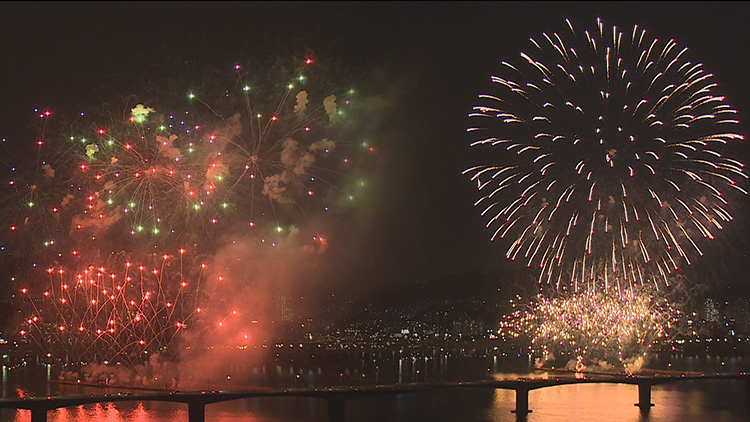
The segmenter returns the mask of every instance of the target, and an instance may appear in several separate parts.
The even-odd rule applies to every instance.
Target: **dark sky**
[[[468,112],[477,94],[489,85],[489,78],[501,59],[514,59],[520,50],[527,49],[529,37],[560,27],[568,17],[578,28],[594,26],[597,15],[609,24],[628,29],[635,23],[660,37],[671,38],[686,46],[715,74],[730,104],[738,108],[745,121],[750,110],[748,79],[748,3],[742,2],[554,2],[487,2],[408,2],[386,3],[374,2],[234,3],[212,2],[96,2],[4,3],[0,3],[0,136],[14,142],[35,136],[33,126],[27,123],[34,107],[70,109],[108,101],[117,102],[120,94],[135,94],[144,87],[143,74],[157,74],[159,68],[174,69],[181,61],[226,67],[246,57],[289,54],[286,49],[308,48],[319,56],[337,60],[349,75],[367,83],[359,89],[379,101],[381,111],[368,127],[370,137],[378,146],[378,165],[371,179],[369,212],[365,215],[355,256],[347,258],[355,281],[369,285],[421,281],[476,270],[485,271],[503,266],[505,246],[492,244],[473,203],[476,192],[460,172],[471,164],[466,130]],[[730,278],[738,268],[732,263]]]

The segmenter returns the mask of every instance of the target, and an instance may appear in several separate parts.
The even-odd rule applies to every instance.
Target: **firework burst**
[[[235,66],[238,76],[235,89],[227,89],[227,95],[213,106],[191,93],[190,96],[208,109],[214,117],[220,120],[212,140],[217,147],[209,169],[209,179],[216,181],[216,195],[227,212],[244,211],[245,219],[243,223],[249,228],[264,227],[278,233],[288,232],[294,219],[310,220],[310,216],[330,210],[335,200],[332,196],[351,163],[351,143],[346,140],[342,129],[346,126],[345,110],[351,103],[352,89],[338,95],[311,85],[307,72],[312,64],[312,59],[306,59],[304,67],[292,70],[287,77],[288,82],[283,86],[257,88],[247,80],[253,80],[253,74],[244,73],[240,65]]]
[[[148,360],[150,355],[159,354],[173,356],[178,352],[177,341],[180,332],[187,330],[195,332],[201,328],[200,321],[211,314],[211,300],[219,283],[224,281],[224,276],[218,276],[216,281],[205,280],[205,263],[190,271],[184,267],[184,249],[177,256],[166,254],[149,260],[149,264],[137,264],[120,257],[112,257],[109,261],[112,265],[85,265],[80,269],[67,269],[61,266],[46,268],[48,283],[44,288],[20,288],[25,315],[19,333],[23,341],[46,353],[69,362],[90,362],[111,361],[131,365]],[[222,321],[227,315],[217,317]]]
[[[330,93],[314,97],[325,89],[304,86],[310,84],[302,69],[296,69],[295,76],[283,86],[251,86],[237,64],[237,78],[232,87],[224,89],[219,99],[212,101],[190,92],[183,112],[165,114],[145,104],[135,104],[123,119],[111,119],[108,125],[87,124],[89,136],[72,136],[71,141],[80,143],[79,182],[86,192],[87,201],[74,220],[74,228],[90,238],[114,228],[137,238],[135,243],[177,247],[188,242],[202,244],[204,250],[212,248],[210,240],[227,233],[244,234],[274,243],[334,208],[339,196],[347,196],[340,188],[357,151],[350,147],[354,144],[342,140],[347,122],[344,111],[351,103],[352,89],[343,96]]]
[[[643,289],[634,289],[619,295],[606,291],[590,291],[551,298],[547,298],[540,295],[527,303],[513,302],[514,312],[502,318],[499,333],[503,339],[509,340],[521,337],[531,342],[530,352],[539,356],[544,361],[553,361],[559,357],[575,363],[577,370],[593,364],[606,364],[626,367],[642,361],[653,347],[668,339],[680,314],[666,299],[656,297]]]
[[[164,245],[164,235],[171,234],[170,240],[174,242],[183,241],[187,233],[198,230],[208,217],[201,210],[211,193],[210,183],[205,180],[206,168],[210,165],[204,152],[208,139],[201,138],[200,124],[187,122],[172,114],[164,115],[143,104],[136,104],[125,118],[111,120],[109,125],[101,125],[91,137],[71,137],[71,141],[79,143],[81,147],[77,172],[80,185],[84,187],[86,199],[84,207],[78,210],[73,222],[73,230],[83,233],[88,237],[110,233],[106,238],[117,238],[118,231],[136,238],[133,243],[143,242]]]
[[[704,239],[712,239],[733,219],[731,202],[733,195],[747,195],[745,165],[732,157],[733,148],[744,136],[737,133],[737,113],[718,92],[714,76],[673,40],[657,40],[637,26],[627,33],[598,21],[595,31],[576,31],[568,20],[566,31],[531,39],[531,52],[521,52],[518,62],[502,62],[501,74],[492,77],[493,93],[481,95],[469,118],[476,124],[467,130],[477,138],[471,144],[496,161],[466,169],[482,195],[476,203],[494,238],[508,239],[507,257],[539,270],[539,282],[577,291],[600,283],[620,291],[643,285],[669,285],[670,275],[702,254]]]

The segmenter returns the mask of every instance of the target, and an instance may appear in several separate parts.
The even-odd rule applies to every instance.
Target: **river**
[[[388,385],[421,382],[466,381],[490,378],[500,379],[524,376],[554,376],[555,372],[536,371],[532,362],[524,357],[403,357],[378,354],[351,354],[344,358],[321,360],[322,365],[277,358],[273,362],[248,366],[235,362],[227,367],[228,375],[206,381],[208,388],[220,390],[240,389],[252,386],[288,388],[345,385]],[[633,404],[638,401],[637,386],[621,384],[581,384],[550,387],[529,391],[529,406],[532,411],[525,420],[530,422],[595,421],[625,421],[737,422],[750,420],[750,398],[745,381],[725,380],[700,380],[664,384],[652,387],[651,401],[656,405],[646,415]],[[515,421],[515,392],[511,390],[471,389],[462,389],[365,398],[346,401],[346,420],[353,422],[412,421],[485,421],[490,422]],[[206,421],[328,421],[327,401],[317,399],[279,397],[246,399],[206,405]],[[187,405],[155,402],[118,402],[57,409],[48,412],[48,421],[64,422],[90,420],[114,422],[188,421]],[[29,365],[2,370],[2,397],[111,393],[122,389],[73,385],[56,382],[59,369],[52,366]],[[750,369],[750,358],[705,356],[661,355],[650,362],[648,367],[654,370],[714,374],[735,374]],[[30,422],[30,411],[2,409],[0,415],[1,422]]]

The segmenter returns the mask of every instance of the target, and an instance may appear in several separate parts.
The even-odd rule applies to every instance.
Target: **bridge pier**
[[[634,404],[640,408],[641,412],[645,413],[649,411],[651,407],[655,405],[651,401],[651,389],[652,383],[645,381],[641,381],[637,383],[638,387],[638,403]]]
[[[189,422],[205,422],[205,403],[201,401],[189,401],[188,404],[188,418]]]
[[[31,410],[31,422],[47,422],[47,411],[48,411],[47,407],[33,407],[29,410]]]
[[[520,416],[525,415],[533,411],[529,410],[528,397],[529,389],[525,387],[519,387],[515,388],[516,394],[516,406],[515,410],[510,411]]]
[[[328,405],[328,418],[329,422],[345,422],[345,400],[341,398],[336,397],[327,399]]]

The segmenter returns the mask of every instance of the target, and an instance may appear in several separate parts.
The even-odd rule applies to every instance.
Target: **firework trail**
[[[640,285],[669,285],[670,275],[703,254],[704,239],[712,239],[733,219],[731,201],[734,195],[747,195],[745,165],[732,157],[733,147],[745,137],[737,132],[737,113],[718,92],[714,76],[673,40],[657,40],[637,26],[624,33],[599,21],[595,30],[579,32],[568,20],[566,30],[531,39],[531,52],[521,52],[518,62],[503,62],[500,74],[492,77],[493,93],[481,95],[470,116],[475,125],[467,130],[477,138],[470,144],[494,160],[465,170],[481,192],[475,205],[480,208],[494,239],[508,239],[507,257],[539,270],[539,283],[575,291],[598,286],[620,292]]]

